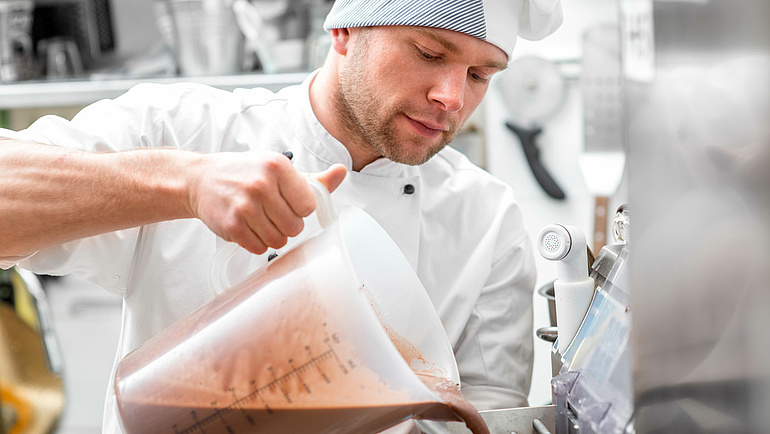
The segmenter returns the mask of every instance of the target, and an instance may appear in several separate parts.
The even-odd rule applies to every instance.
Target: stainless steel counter
[[[480,411],[480,414],[487,424],[491,433],[498,434],[538,434],[555,433],[555,407],[551,405],[540,407],[530,407],[507,409]],[[449,433],[454,434],[467,434],[469,431],[462,422],[452,422],[447,424]],[[539,420],[540,424],[536,424],[535,420]]]

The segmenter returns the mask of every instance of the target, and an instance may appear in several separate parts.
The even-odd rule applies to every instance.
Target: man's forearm
[[[45,247],[79,238],[164,220],[192,217],[183,167],[196,165],[197,154],[173,150],[161,149],[108,153],[89,153],[52,146],[3,139],[0,143],[0,236],[0,256],[16,256],[25,255]]]

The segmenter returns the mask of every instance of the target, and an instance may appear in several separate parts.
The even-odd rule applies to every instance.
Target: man
[[[210,267],[217,248],[227,239],[258,255],[241,252],[241,262],[250,264],[236,271],[240,278],[267,262],[269,255],[284,251],[315,231],[314,219],[302,220],[314,210],[314,199],[301,173],[312,173],[332,190],[335,207],[353,204],[363,208],[385,228],[413,266],[440,315],[457,357],[464,396],[480,409],[526,406],[532,359],[532,291],[535,280],[531,246],[510,188],[468,162],[462,155],[446,146],[480,103],[494,74],[505,68],[518,33],[536,40],[552,32],[562,22],[559,0],[337,0],[326,21],[332,47],[325,65],[299,86],[289,87],[276,94],[261,89],[239,90],[231,93],[193,84],[137,86],[115,100],[100,101],[84,109],[71,122],[46,116],[22,132],[2,131],[8,139],[0,142],[0,266],[19,264],[41,274],[79,273],[124,299],[122,331],[115,364],[130,351],[212,297]],[[112,384],[105,405],[104,432],[119,432]],[[292,151],[293,161],[280,154]]]

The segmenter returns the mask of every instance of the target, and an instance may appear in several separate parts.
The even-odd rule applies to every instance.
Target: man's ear
[[[336,51],[340,55],[346,55],[349,47],[350,37],[350,33],[349,29],[345,28],[339,29],[330,29],[331,37],[331,43],[332,49]]]

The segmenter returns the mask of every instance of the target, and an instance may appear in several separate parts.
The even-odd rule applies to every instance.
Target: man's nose
[[[437,80],[431,89],[428,96],[431,101],[436,103],[444,110],[448,112],[456,112],[463,108],[464,102],[464,96],[467,74],[464,70],[461,74],[457,70],[436,76]]]

